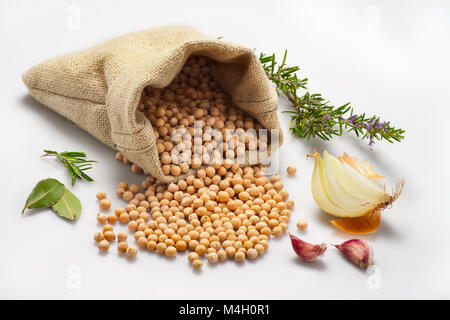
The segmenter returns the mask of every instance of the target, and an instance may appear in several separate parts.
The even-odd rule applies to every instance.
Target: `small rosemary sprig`
[[[60,160],[67,169],[72,178],[72,187],[75,183],[76,179],[85,180],[90,182],[94,181],[91,177],[87,175],[84,171],[88,170],[92,168],[92,163],[98,162],[94,160],[86,160],[86,154],[83,152],[67,152],[67,151],[59,153],[55,151],[48,150],[44,150],[45,154],[41,157],[53,156]]]
[[[404,137],[404,130],[396,128],[390,125],[390,122],[381,121],[379,116],[366,116],[365,114],[357,115],[353,113],[353,108],[347,103],[339,107],[332,106],[323,98],[321,94],[311,94],[308,90],[302,95],[298,95],[298,90],[301,89],[307,90],[307,78],[302,79],[297,76],[298,66],[290,67],[286,65],[287,49],[280,65],[276,60],[275,54],[269,55],[261,53],[259,59],[268,77],[276,86],[279,92],[286,96],[288,100],[292,103],[293,110],[289,110],[284,112],[291,114],[291,132],[298,137],[308,139],[317,136],[325,140],[330,140],[334,135],[341,136],[344,129],[349,132],[353,132],[363,140],[368,138],[371,149],[376,140],[380,140],[384,139],[392,143],[394,140],[400,142]]]

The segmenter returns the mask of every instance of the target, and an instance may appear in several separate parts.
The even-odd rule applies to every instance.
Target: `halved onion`
[[[378,228],[380,212],[395,201],[400,194],[404,184],[404,180],[399,181],[393,194],[388,194],[376,184],[374,180],[382,177],[375,173],[368,162],[360,162],[355,158],[351,158],[346,154],[338,159],[324,151],[323,158],[316,152],[314,152],[315,164],[311,184],[313,196],[316,202],[321,209],[330,214],[337,217],[351,219],[357,218],[360,220],[349,222],[350,221],[333,220],[333,224],[342,229],[352,230],[356,233],[363,233],[372,232]]]

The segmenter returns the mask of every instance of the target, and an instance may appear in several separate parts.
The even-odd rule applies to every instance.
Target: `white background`
[[[448,1],[171,1],[10,1],[0,0],[0,89],[1,181],[0,185],[1,213],[0,298],[138,298],[155,299],[246,298],[250,299],[357,298],[450,298],[449,194],[449,141],[450,5]],[[144,176],[133,175],[126,166],[114,160],[114,152],[66,120],[31,99],[21,80],[21,74],[36,63],[56,55],[82,49],[120,34],[152,27],[175,24],[188,24],[213,37],[222,37],[260,51],[282,53],[285,48],[289,48],[288,63],[301,66],[303,75],[309,78],[311,91],[322,93],[336,105],[351,101],[357,112],[376,114],[407,131],[403,143],[379,142],[371,152],[365,143],[348,134],[327,143],[315,139],[308,143],[288,134],[288,118],[283,114],[280,120],[287,138],[280,151],[280,171],[286,186],[296,204],[289,227],[292,232],[311,242],[341,242],[352,237],[332,227],[313,201],[309,187],[313,163],[304,156],[316,147],[336,155],[345,151],[361,159],[369,159],[377,171],[389,177],[388,183],[397,178],[406,178],[406,186],[400,199],[383,216],[381,228],[375,234],[362,237],[372,242],[375,252],[375,274],[367,274],[347,262],[332,247],[318,263],[302,263],[294,255],[287,236],[271,241],[268,252],[259,260],[238,265],[231,261],[211,267],[206,263],[201,273],[193,272],[184,253],[171,260],[142,250],[136,260],[131,262],[118,255],[114,246],[107,255],[99,254],[91,236],[100,229],[95,218],[98,208],[94,193],[105,189],[116,207],[125,205],[114,194],[119,181],[140,182]],[[71,185],[65,169],[53,160],[39,158],[44,148],[84,151],[99,162],[90,173],[95,179],[94,183],[78,182],[72,191],[82,200],[83,214],[77,223],[66,222],[47,209],[20,215],[24,201],[37,181],[51,176]],[[296,230],[295,223],[300,217],[308,220],[310,227],[303,235]],[[299,172],[296,178],[286,178],[285,170],[288,165],[295,165]],[[280,109],[286,109],[286,102],[282,100]]]

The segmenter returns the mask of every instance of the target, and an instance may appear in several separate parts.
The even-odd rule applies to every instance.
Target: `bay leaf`
[[[36,208],[42,208],[51,206],[58,202],[63,195],[64,194],[65,186],[54,178],[49,178],[39,181],[30,194],[27,199],[24,207],[22,213],[22,215],[27,208],[33,209]]]
[[[80,200],[69,190],[66,187],[63,195],[57,203],[52,206],[52,209],[60,216],[70,220],[77,220],[81,214],[81,210],[82,208]]]

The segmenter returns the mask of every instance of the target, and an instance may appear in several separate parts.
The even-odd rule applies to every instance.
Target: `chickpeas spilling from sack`
[[[294,202],[288,199],[288,192],[283,189],[283,185],[278,174],[267,177],[262,166],[250,166],[243,168],[236,164],[227,164],[221,165],[216,164],[198,170],[196,174],[180,180],[176,183],[166,184],[158,182],[152,177],[147,177],[142,183],[143,193],[138,185],[121,182],[118,186],[116,194],[129,202],[125,208],[116,208],[114,214],[120,223],[127,224],[129,232],[134,233],[134,239],[140,248],[156,252],[174,258],[178,252],[189,251],[188,260],[195,269],[200,269],[202,265],[201,257],[205,257],[209,263],[214,264],[227,259],[233,259],[237,262],[243,262],[247,259],[255,259],[263,254],[268,248],[270,236],[280,237],[287,229]],[[114,241],[116,237],[110,225],[106,224],[102,233],[98,233],[94,237],[99,244],[99,249],[105,251],[109,249],[109,242]],[[127,241],[127,237],[123,233],[119,239],[118,251],[124,253],[128,252],[128,245],[120,243]],[[101,224],[115,220],[99,214],[97,221]],[[126,254],[132,258],[138,253],[133,249],[133,254]]]
[[[129,232],[134,233],[134,240],[138,248],[156,252],[171,258],[180,252],[189,251],[188,260],[195,270],[202,269],[204,257],[212,265],[231,258],[239,263],[261,257],[268,248],[270,236],[279,237],[286,232],[294,203],[289,197],[278,174],[267,177],[263,165],[257,164],[243,166],[238,160],[249,150],[267,150],[267,135],[263,139],[258,132],[264,127],[252,117],[233,105],[230,99],[212,78],[210,72],[213,61],[203,57],[191,57],[171,84],[163,89],[145,88],[138,109],[148,117],[155,131],[162,170],[165,175],[179,176],[183,173],[188,173],[190,168],[196,169],[195,173],[186,175],[175,183],[165,184],[150,176],[139,185],[120,182],[116,190],[117,196],[129,203],[124,207],[116,208],[112,217],[100,213],[96,220],[101,224],[120,222],[127,225]],[[101,251],[108,251],[110,242],[117,239],[111,227],[107,227],[102,233],[97,233],[94,237]],[[128,246],[126,234],[119,233],[117,250],[133,259],[137,254],[137,249]],[[104,193],[99,192],[98,197],[100,209],[108,209],[110,204]],[[119,151],[115,157],[127,164],[131,162]],[[217,131],[221,133],[223,142],[212,139]],[[139,174],[142,170],[133,164],[132,171]],[[179,157],[173,153],[174,149],[181,152]],[[193,152],[182,152],[193,148]]]
[[[194,56],[189,58],[181,71],[168,86],[162,89],[148,87],[144,89],[138,108],[151,122],[156,138],[156,145],[163,174],[175,176],[188,172],[189,168],[197,169],[203,165],[215,162],[221,163],[226,159],[241,163],[245,161],[246,151],[253,151],[254,155],[266,153],[268,148],[269,139],[273,138],[257,120],[233,104],[230,97],[223,91],[212,77],[211,70],[215,62],[208,58],[200,56]],[[115,157],[127,164],[131,162],[119,151]],[[133,163],[131,168],[134,173],[139,173],[143,170]]]

